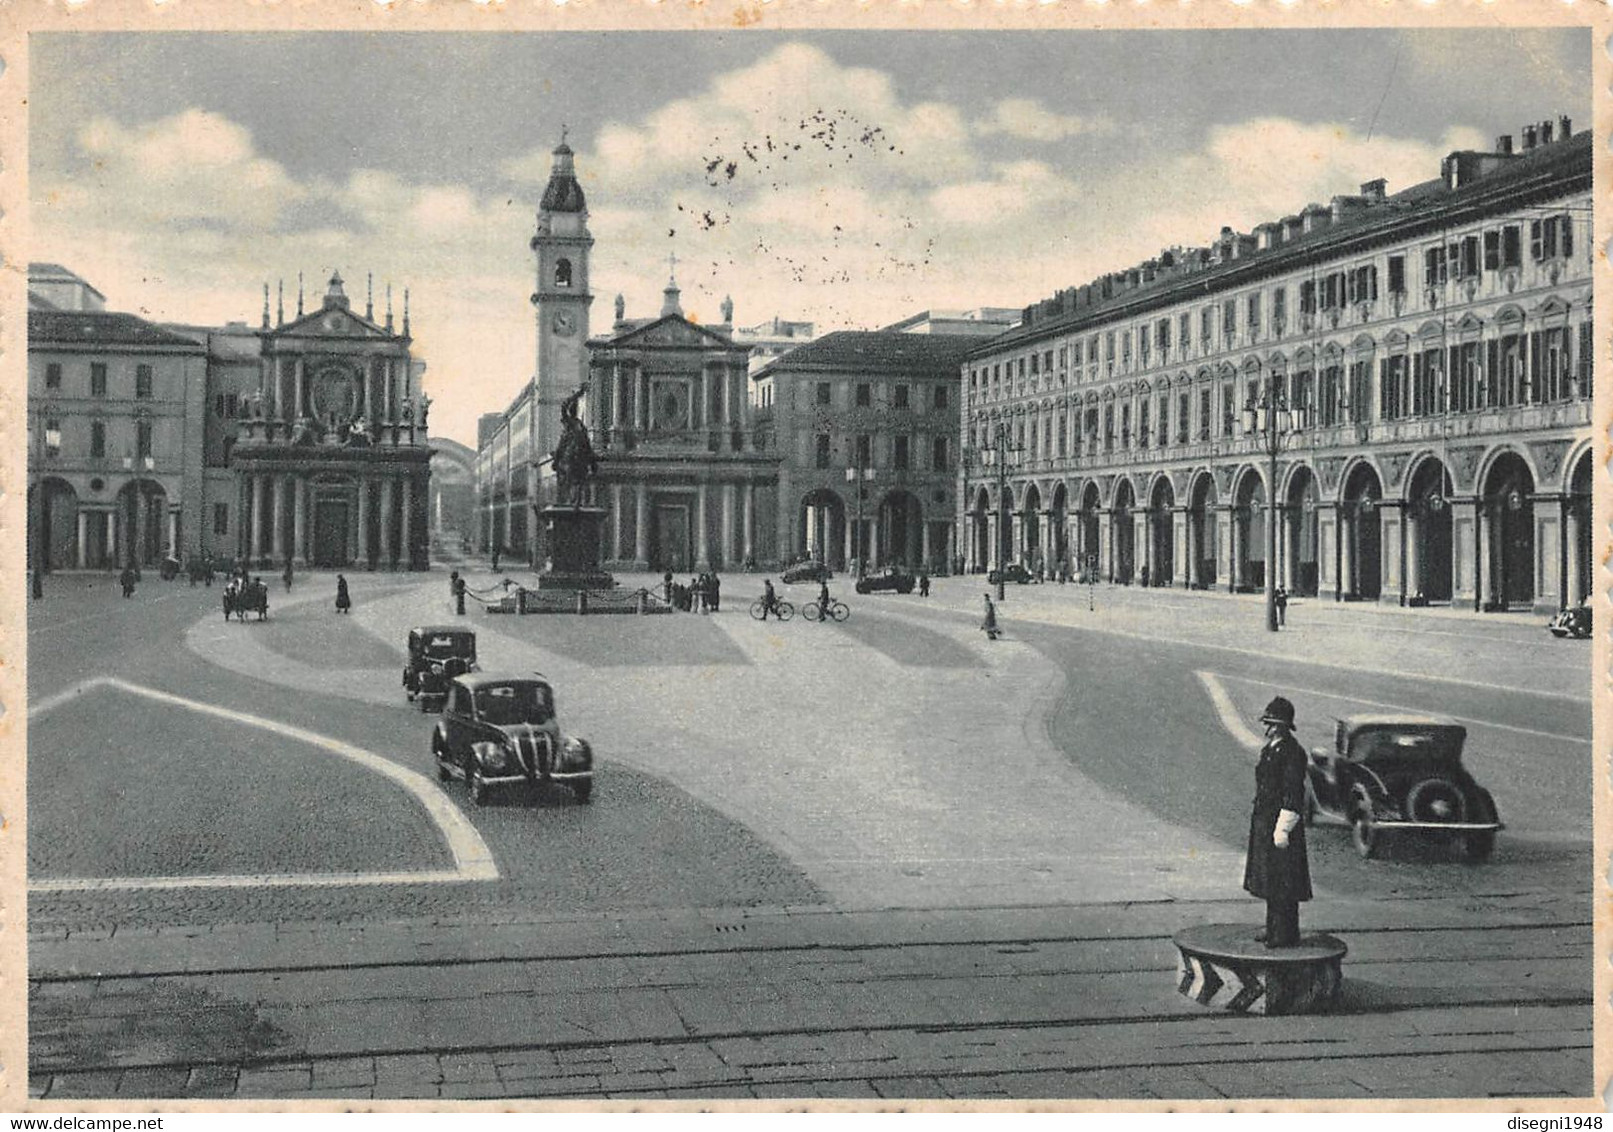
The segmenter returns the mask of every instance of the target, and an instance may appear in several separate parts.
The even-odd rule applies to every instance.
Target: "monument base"
[[[608,512],[598,507],[573,507],[550,505],[541,510],[546,558],[537,580],[537,590],[604,590],[614,587],[614,578],[600,569],[601,533]]]
[[[1341,964],[1348,947],[1332,935],[1317,933],[1303,935],[1298,945],[1268,949],[1255,938],[1260,927],[1252,924],[1218,924],[1189,927],[1173,936],[1178,952],[1178,991],[1198,1004],[1236,1013],[1287,1015],[1327,1012],[1336,1003],[1342,982]]]

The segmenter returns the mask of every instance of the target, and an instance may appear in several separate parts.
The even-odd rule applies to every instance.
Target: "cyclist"
[[[762,621],[765,621],[769,612],[778,615],[778,600],[771,579],[764,579],[764,592],[762,597],[763,611]]]
[[[819,609],[819,619],[820,623],[831,620],[832,610],[832,604],[826,579],[820,579],[820,583],[817,600]]]

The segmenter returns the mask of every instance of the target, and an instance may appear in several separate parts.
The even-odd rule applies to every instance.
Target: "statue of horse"
[[[587,501],[589,483],[597,475],[598,461],[591,444],[586,427],[579,418],[578,404],[587,388],[579,387],[561,404],[561,434],[551,458],[559,488],[557,501],[569,500],[573,508],[581,508]]]

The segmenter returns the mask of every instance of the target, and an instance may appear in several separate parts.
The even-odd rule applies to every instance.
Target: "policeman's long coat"
[[[1291,734],[1285,734],[1264,744],[1256,768],[1256,782],[1243,887],[1254,896],[1265,899],[1304,901],[1312,898],[1305,833],[1303,820],[1290,834],[1287,848],[1277,848],[1272,841],[1280,810],[1304,814],[1306,763],[1304,750]]]

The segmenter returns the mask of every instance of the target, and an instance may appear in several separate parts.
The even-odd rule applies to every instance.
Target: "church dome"
[[[579,213],[586,211],[585,197],[575,174],[572,149],[563,141],[553,152],[554,160],[550,177],[540,204],[540,211],[551,212]]]

